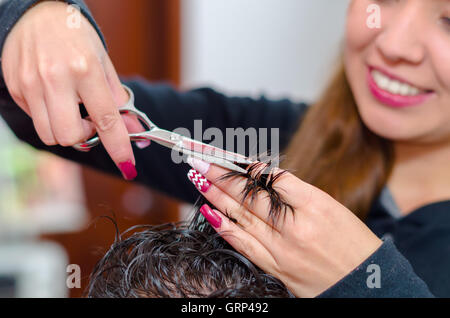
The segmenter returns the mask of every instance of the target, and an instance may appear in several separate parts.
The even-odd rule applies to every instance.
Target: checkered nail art
[[[191,169],[188,173],[187,175],[189,179],[197,188],[199,190],[204,193],[206,193],[212,184],[202,175],[197,171],[195,169]]]

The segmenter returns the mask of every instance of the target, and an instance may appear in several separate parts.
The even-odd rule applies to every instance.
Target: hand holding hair
[[[349,210],[320,189],[306,183],[286,171],[275,169],[268,175],[261,173],[266,165],[261,163],[249,168],[249,178],[234,174],[231,178],[228,170],[191,158],[189,162],[194,169],[189,172],[188,176],[207,200],[217,208],[213,210],[207,204],[201,208],[201,212],[220,235],[232,246],[264,271],[278,278],[298,297],[315,297],[331,287],[363,262],[381,246],[382,242],[372,231]],[[251,182],[265,182],[263,187],[251,187]]]

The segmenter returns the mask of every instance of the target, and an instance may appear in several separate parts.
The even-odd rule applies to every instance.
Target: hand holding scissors
[[[141,141],[150,140],[176,151],[180,152],[188,156],[212,163],[230,170],[246,173],[246,170],[241,166],[248,166],[254,162],[243,155],[226,151],[208,144],[203,143],[198,141],[167,130],[161,129],[149,119],[147,115],[136,108],[134,104],[134,92],[129,88],[124,86],[129,95],[129,99],[126,105],[120,108],[119,111],[122,114],[129,114],[136,115],[141,122],[146,126],[148,130],[138,133],[129,134],[130,140],[136,142]],[[74,148],[80,151],[86,151],[100,144],[100,138],[96,136],[82,143],[75,145]]]

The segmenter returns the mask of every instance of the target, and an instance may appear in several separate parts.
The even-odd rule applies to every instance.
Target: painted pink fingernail
[[[210,164],[206,162],[196,158],[189,156],[187,159],[187,163],[193,168],[202,174],[206,174],[209,170],[210,166]]]
[[[147,141],[138,141],[136,142],[136,146],[140,149],[144,149],[148,147],[149,145],[150,147],[151,141],[149,140],[145,140]]]
[[[210,187],[212,185],[211,184],[204,176],[194,169],[191,169],[188,173],[187,175],[189,179],[197,188],[199,190],[204,193],[206,193]]]
[[[137,171],[135,167],[130,160],[129,161],[123,162],[119,164],[119,168],[121,171],[124,178],[129,181],[135,179],[137,175]]]
[[[215,212],[206,204],[204,204],[200,209],[201,214],[205,217],[208,222],[215,228],[219,228],[221,226],[222,220],[220,216]]]

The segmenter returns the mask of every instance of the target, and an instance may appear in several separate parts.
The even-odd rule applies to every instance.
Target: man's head
[[[203,230],[190,228],[186,225],[167,224],[159,226],[148,226],[135,228],[136,232],[123,239],[117,240],[95,268],[92,274],[87,292],[88,297],[150,297],[155,298],[196,297],[217,297],[221,298],[230,297],[246,298],[279,297],[292,297],[292,295],[281,282],[274,277],[265,273],[254,265],[246,258],[232,249],[221,237],[213,233],[208,233],[209,225],[203,224]]]

